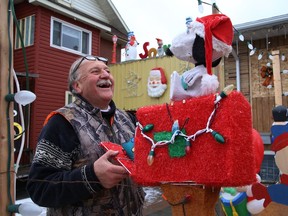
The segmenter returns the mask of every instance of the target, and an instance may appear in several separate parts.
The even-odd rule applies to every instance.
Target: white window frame
[[[85,55],[91,55],[92,45],[92,32],[88,30],[72,24],[59,19],[54,17],[51,17],[51,21],[50,36],[50,46],[55,48],[59,49],[76,54],[84,56]],[[88,48],[88,53],[82,53],[82,47],[81,47],[80,51],[75,50],[62,46],[62,44],[60,44],[60,46],[53,44],[53,35],[54,25],[54,21],[56,21],[68,27],[81,32],[80,44],[82,45],[82,38],[83,32],[87,33],[89,35]],[[61,32],[61,36],[62,38],[62,34]]]
[[[65,91],[65,105],[66,105],[74,101],[75,101],[76,97],[74,96],[73,95],[70,91]]]
[[[35,14],[28,16],[18,20],[19,27],[22,37],[24,45],[24,47],[26,47],[34,45],[34,41],[35,37],[34,38],[35,28]],[[23,47],[22,46],[19,34],[17,29],[15,29],[15,49],[19,49]],[[27,25],[28,23],[28,18],[30,18],[29,21],[29,25]]]

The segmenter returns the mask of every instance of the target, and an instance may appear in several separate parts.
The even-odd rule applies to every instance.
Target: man
[[[113,158],[119,152],[110,150],[105,153],[104,149],[99,145],[101,141],[108,141],[119,144],[129,141],[134,135],[135,123],[127,113],[116,108],[112,99],[114,91],[114,80],[107,65],[107,59],[93,56],[87,56],[77,60],[72,64],[69,74],[69,90],[77,97],[74,102],[51,113],[45,121],[44,126],[40,134],[27,185],[27,189],[33,201],[39,205],[48,207],[47,215],[51,216],[70,215],[76,216],[109,215],[141,215],[144,198],[143,190],[130,180],[126,170],[121,166],[113,162]]]

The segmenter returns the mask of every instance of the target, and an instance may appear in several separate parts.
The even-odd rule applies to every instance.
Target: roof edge
[[[102,24],[93,20],[76,13],[63,7],[61,7],[58,5],[52,2],[45,0],[29,0],[29,3],[36,5],[39,5],[45,7],[49,9],[53,9],[55,11],[59,13],[64,14],[67,16],[89,25],[106,31],[111,32],[111,28],[109,26],[105,25]]]
[[[253,21],[240,24],[234,25],[235,28],[239,31],[243,30],[247,31],[256,29],[260,27],[261,28],[265,27],[266,26],[276,25],[281,23],[282,24],[286,21],[287,23],[288,19],[288,14],[284,14],[282,15],[276,16],[262,19]]]

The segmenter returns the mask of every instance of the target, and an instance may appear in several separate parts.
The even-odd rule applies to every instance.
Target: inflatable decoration
[[[126,61],[131,60],[135,60],[137,57],[137,50],[138,42],[136,40],[136,36],[135,38],[134,32],[128,32],[128,41],[125,47],[125,59]]]
[[[153,68],[150,72],[148,79],[147,89],[148,91],[148,96],[153,97],[157,97],[155,98],[161,97],[164,93],[167,87],[167,81],[163,68],[159,67],[157,68]]]

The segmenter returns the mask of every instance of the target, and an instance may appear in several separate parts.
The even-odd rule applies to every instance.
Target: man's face
[[[74,89],[90,103],[95,107],[102,109],[106,109],[112,99],[114,91],[114,79],[108,67],[104,62],[100,61],[94,61],[84,60],[79,67],[79,79],[74,84]]]

